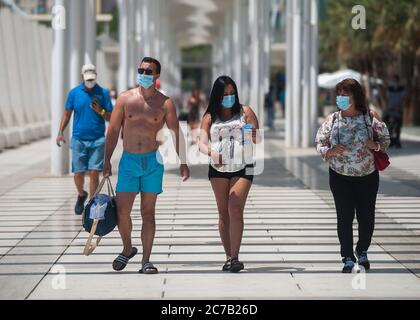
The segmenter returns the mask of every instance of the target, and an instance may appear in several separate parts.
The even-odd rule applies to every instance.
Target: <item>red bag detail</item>
[[[378,152],[374,151],[373,153],[374,157],[374,160],[376,168],[378,171],[382,171],[386,169],[390,164],[389,157],[387,153],[381,152],[380,151]]]

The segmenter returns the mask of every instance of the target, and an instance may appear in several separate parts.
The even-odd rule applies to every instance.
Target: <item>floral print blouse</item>
[[[340,143],[349,150],[340,155],[328,159],[330,168],[341,175],[359,177],[368,175],[372,173],[376,170],[372,151],[367,148],[366,144],[369,138],[381,144],[383,150],[387,150],[390,144],[389,132],[385,123],[373,117],[373,122],[369,115],[360,115],[351,117],[347,116],[343,117],[340,112],[335,112],[329,116],[319,129],[316,138],[316,148],[326,162],[326,154],[329,149]],[[372,139],[372,133],[374,138]]]

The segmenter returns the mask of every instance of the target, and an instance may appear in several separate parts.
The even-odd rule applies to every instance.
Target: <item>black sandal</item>
[[[231,271],[231,267],[232,267],[231,263],[232,259],[230,257],[229,260],[228,258],[222,268],[222,271],[227,272],[227,271]]]
[[[230,271],[234,273],[236,273],[244,269],[244,264],[241,262],[236,258],[232,258],[231,263],[231,267]]]
[[[150,262],[145,262],[142,266],[142,267],[139,271],[139,273],[144,274],[156,274],[158,273],[158,269]]]
[[[118,256],[113,262],[113,269],[116,271],[122,271],[127,265],[130,259],[134,257],[137,253],[138,251],[136,247],[134,247],[132,248],[132,252],[129,256],[125,256],[122,254],[118,255]]]

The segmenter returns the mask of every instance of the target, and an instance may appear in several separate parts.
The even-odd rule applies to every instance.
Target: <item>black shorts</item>
[[[229,179],[229,180],[236,177],[243,178],[250,180],[252,183],[254,176],[255,175],[247,175],[246,172],[247,169],[250,170],[255,166],[251,165],[247,165],[247,167],[239,171],[235,172],[220,172],[215,169],[210,165],[209,166],[208,176],[209,180],[213,178],[222,178]]]

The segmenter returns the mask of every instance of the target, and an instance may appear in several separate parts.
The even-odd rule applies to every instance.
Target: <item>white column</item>
[[[251,75],[250,84],[250,104],[259,119],[263,119],[263,105],[261,105],[261,74],[260,70],[261,66],[260,53],[261,55],[260,40],[260,21],[259,21],[261,12],[259,2],[262,0],[249,0],[249,8],[250,38],[250,71]]]
[[[162,89],[168,94],[170,94],[172,90],[170,87],[170,81],[167,68],[169,64],[169,52],[168,48],[169,34],[171,31],[169,26],[169,22],[168,11],[166,6],[162,6],[161,9],[162,10],[161,15],[161,36],[159,40],[160,43],[161,61],[163,68],[161,76],[161,81]]]
[[[224,71],[225,74],[231,77],[233,77],[233,70],[232,63],[233,59],[232,48],[232,16],[233,16],[231,8],[227,8],[224,15],[225,15],[224,20],[223,39]]]
[[[264,21],[265,31],[265,42],[264,46],[266,62],[266,73],[265,86],[268,93],[271,77],[271,48],[272,38],[271,29],[270,18],[271,4],[271,0],[265,0],[265,9],[263,17]]]
[[[261,64],[260,71],[261,69],[260,98],[260,104],[262,107],[262,109],[259,120],[261,124],[265,124],[264,99],[265,95],[269,92],[270,78],[270,52],[271,48],[270,37],[270,20],[269,22],[270,14],[270,0],[261,0],[260,3],[260,30],[261,38]]]
[[[303,57],[302,94],[302,127],[301,125],[302,137],[300,147],[306,148],[310,146],[311,134],[310,127],[310,74],[311,42],[310,9],[311,5],[310,1],[304,1],[303,4]]]
[[[242,103],[249,104],[249,42],[248,40],[249,36],[249,25],[247,22],[248,16],[248,12],[249,0],[241,0],[239,6],[240,12],[239,17],[240,21],[239,36],[240,45],[241,69],[241,80],[240,78],[241,86],[241,95]]]
[[[143,46],[142,25],[142,0],[138,0],[134,3],[136,3],[135,10],[135,28],[136,58],[136,68],[137,68],[143,56]]]
[[[302,23],[301,14],[302,4],[301,0],[293,0],[293,37],[292,41],[293,51],[293,63],[292,67],[293,79],[292,97],[293,101],[293,147],[298,147],[301,140],[301,95],[301,65],[302,61],[301,42],[301,27]]]
[[[85,46],[84,59],[84,63],[96,64],[96,0],[84,0],[85,18],[85,41],[84,48]]]
[[[292,147],[293,143],[293,98],[292,94],[293,88],[293,75],[292,71],[293,65],[293,50],[292,46],[293,32],[293,0],[286,0],[286,16],[287,20],[286,27],[286,94],[285,117],[285,141],[286,147]]]
[[[156,0],[146,0],[149,2],[148,5],[149,25],[149,34],[150,52],[150,56],[152,57],[156,57],[155,49],[155,45],[156,25],[156,20],[155,15],[156,9],[155,11]]]
[[[233,76],[235,81],[236,81],[241,101],[243,101],[243,54],[244,30],[244,25],[245,25],[243,17],[242,4],[242,0],[234,0],[233,7],[233,55],[234,59],[233,63],[234,69]]]
[[[133,64],[133,72],[134,72],[132,76],[136,82],[135,85],[137,85],[137,68],[139,67],[141,59],[143,58],[144,54],[144,50],[143,45],[144,39],[142,31],[143,27],[142,22],[142,12],[143,0],[138,0],[136,1],[135,2],[135,43],[134,47],[135,53]]]
[[[161,1],[159,0],[154,0],[153,3],[153,12],[154,22],[153,24],[155,29],[154,30],[153,42],[154,48],[154,55],[156,59],[161,60],[160,42],[161,36],[161,18],[162,20],[161,11]]]
[[[249,0],[242,0],[241,3],[242,19],[244,22],[242,34],[243,40],[242,55],[243,59],[242,64],[242,88],[243,104],[250,104],[250,86],[251,88],[250,79],[251,52],[250,39],[250,23],[248,22],[249,18]]]
[[[127,8],[127,4],[126,0],[118,0],[119,12],[119,60],[118,83],[118,92],[120,93],[128,89],[128,84],[128,80],[127,82],[128,77],[127,73],[128,69],[128,25]]]
[[[136,20],[135,22],[136,15],[135,17],[136,11],[135,13],[136,0],[127,0],[127,13],[128,33],[128,37],[127,50],[128,48],[127,56],[128,54],[127,61],[127,82],[129,87],[133,87],[135,85],[137,65],[136,60],[136,51],[135,32]]]
[[[54,176],[60,176],[69,172],[69,148],[65,146],[58,148],[55,141],[58,132],[61,119],[63,114],[67,91],[67,75],[68,69],[66,68],[67,64],[67,47],[66,45],[69,37],[68,24],[68,20],[66,20],[67,29],[63,30],[57,28],[53,29],[53,38],[51,76],[51,160],[51,174]],[[66,18],[70,16],[68,1],[64,0],[55,0],[54,5],[63,7],[67,10]],[[66,141],[69,143],[68,129],[65,134]],[[60,14],[60,12],[54,12],[54,14]],[[59,10],[58,6],[55,10]]]
[[[150,32],[150,24],[149,26],[150,20],[150,0],[143,0],[142,3],[143,4],[142,9],[142,27],[143,43],[142,43],[144,50],[144,55],[146,56],[150,56],[151,54]]]
[[[81,81],[81,68],[83,63],[82,59],[84,50],[84,39],[82,35],[84,35],[83,24],[84,26],[84,15],[80,14],[85,11],[82,10],[82,4],[81,0],[71,0],[70,3],[70,20],[68,24],[68,28],[70,29],[70,88],[77,86]]]
[[[314,137],[315,137],[318,125],[318,84],[319,62],[319,52],[318,54],[319,46],[319,26],[319,0],[311,0],[311,48],[310,71],[310,110],[311,108],[310,117],[310,129],[309,131],[312,137],[310,145],[314,145]]]
[[[69,89],[73,88],[78,85],[82,82],[81,73],[81,68],[84,62],[84,56],[85,48],[84,50],[85,40],[85,20],[83,0],[70,0],[70,10],[71,12],[69,20],[70,38],[70,62],[69,79],[70,83],[69,85]],[[68,125],[69,135],[72,136],[73,121],[74,117],[73,116]],[[71,149],[70,151],[70,158],[71,156]]]

